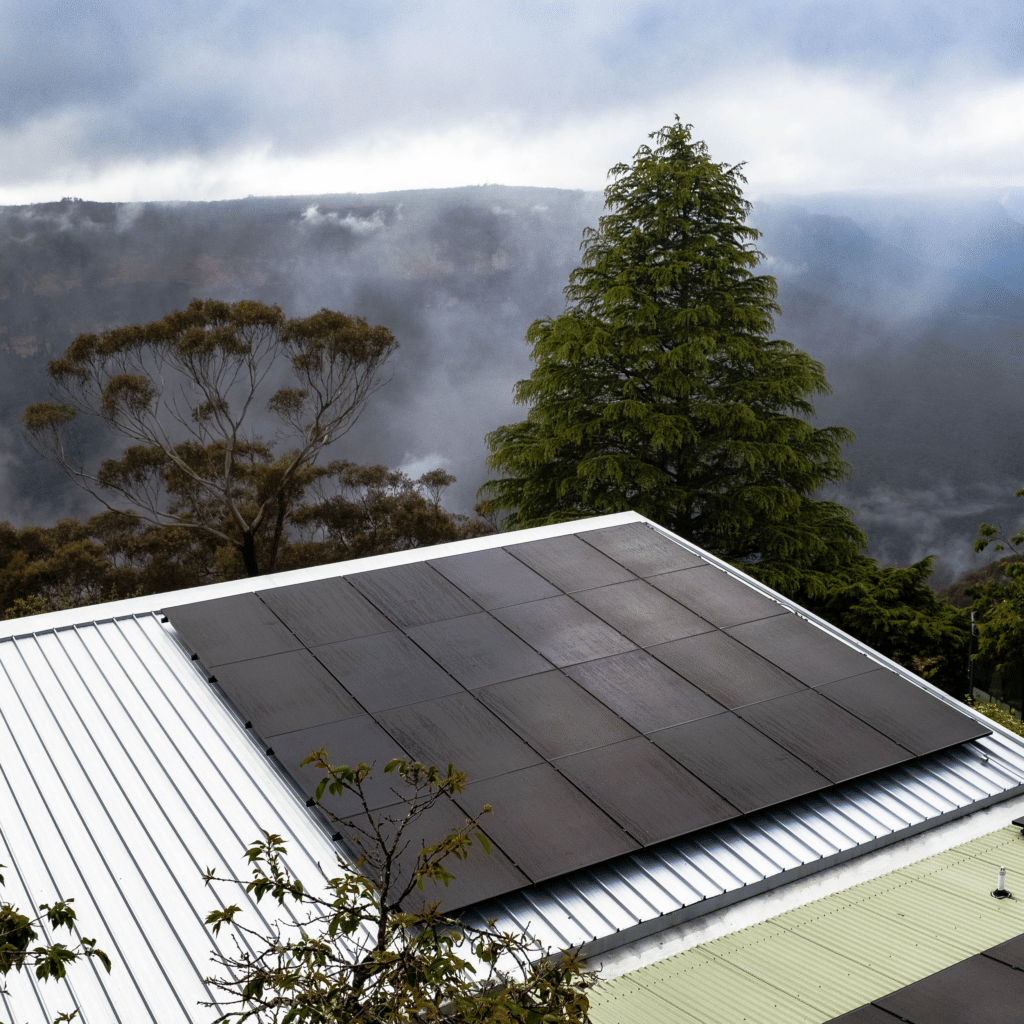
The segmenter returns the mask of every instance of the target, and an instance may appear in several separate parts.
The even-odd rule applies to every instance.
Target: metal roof
[[[0,862],[8,865],[3,897],[23,907],[73,895],[83,931],[111,954],[116,964],[109,978],[87,964],[73,966],[67,984],[38,985],[24,974],[7,978],[12,997],[0,1005],[13,1020],[46,1019],[78,1005],[84,1022],[207,1020],[196,1002],[211,997],[200,979],[211,972],[209,952],[218,945],[201,920],[219,903],[244,903],[243,892],[204,889],[200,874],[208,865],[238,872],[246,845],[264,828],[285,836],[296,871],[308,881],[318,861],[330,865],[337,849],[294,787],[217,693],[154,609],[508,544],[507,535],[328,566],[0,623]],[[1024,743],[992,723],[993,735],[744,819],[515,893],[471,911],[534,934],[547,946],[586,945],[592,950],[606,949],[733,903],[1024,791]],[[521,532],[516,540],[562,535],[646,519],[630,513]],[[952,704],[951,699],[816,618],[800,612],[817,626]],[[705,554],[709,561],[799,613],[795,606]]]
[[[1024,885],[1024,841],[1015,827],[1005,828],[704,944],[594,987],[590,1009],[595,1024],[736,1024],[820,1024],[1024,931],[1024,901],[992,899],[999,865],[1007,865],[1009,883]]]

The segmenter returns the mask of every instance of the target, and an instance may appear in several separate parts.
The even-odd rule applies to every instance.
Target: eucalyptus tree
[[[854,556],[865,540],[845,507],[814,497],[819,489],[843,479],[848,471],[840,450],[853,436],[845,428],[813,426],[812,396],[830,391],[821,365],[787,342],[773,337],[777,282],[757,272],[759,231],[745,222],[751,205],[743,198],[741,167],[713,162],[706,147],[678,120],[651,135],[655,145],[640,147],[632,164],[613,166],[605,194],[607,213],[584,236],[582,265],[570,274],[564,313],[534,322],[527,333],[535,369],[515,387],[515,401],[529,407],[525,421],[498,428],[488,436],[491,469],[497,474],[482,490],[491,508],[504,510],[506,527],[519,528],[632,508],[726,559],[787,578],[791,590],[803,566],[819,572]]]
[[[64,354],[47,365],[55,401],[29,406],[22,419],[32,442],[109,509],[129,513],[150,524],[203,531],[238,551],[249,576],[273,568],[277,541],[265,546],[263,567],[257,540],[272,519],[271,535],[278,538],[287,511],[315,475],[315,463],[322,452],[352,426],[371,393],[383,383],[382,368],[398,344],[389,329],[326,308],[307,318],[286,319],[280,308],[253,301],[228,302],[193,300],[188,307],[150,323],[79,335]],[[88,466],[80,442],[82,417],[94,418],[127,445],[117,456]],[[269,423],[273,436],[262,436]]]

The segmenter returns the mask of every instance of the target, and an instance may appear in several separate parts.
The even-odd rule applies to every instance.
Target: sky
[[[367,192],[493,183],[601,190],[609,166],[630,159],[647,134],[679,115],[721,162],[746,161],[750,195],[867,190],[931,192],[970,187],[1005,188],[1024,184],[1024,20],[1018,0],[995,0],[972,8],[961,2],[702,0],[659,2],[458,2],[222,0],[0,0],[0,205],[51,201],[67,196],[113,201],[226,199],[255,195]]]

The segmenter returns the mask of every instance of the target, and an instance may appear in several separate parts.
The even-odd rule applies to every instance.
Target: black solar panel
[[[663,574],[650,580],[653,585],[716,626],[725,627],[784,613],[785,609],[777,603],[716,567],[706,566],[698,568]]]
[[[334,762],[378,761],[378,773],[393,756],[457,767],[471,777],[462,805],[469,812],[488,802],[496,808],[487,830],[510,861],[475,856],[465,883],[445,901],[483,898],[608,859],[985,734],[988,730],[797,616],[641,523],[304,583],[170,609],[168,615],[186,645],[210,667],[220,686],[308,793],[320,774],[297,765],[312,749],[324,746]],[[392,778],[378,778],[369,789],[375,807],[396,802]],[[341,815],[360,811],[352,800],[330,802]]]
[[[725,706],[732,708],[807,689],[804,685],[754,653],[724,632],[713,632],[650,648],[651,654]]]
[[[633,574],[611,559],[573,535],[559,537],[510,546],[505,549],[564,592],[569,593],[627,581],[635,578]]]
[[[487,613],[477,614],[411,628],[407,632],[412,639],[461,683],[470,688],[544,671],[551,668],[550,664],[526,643]]]
[[[481,610],[479,606],[425,562],[420,562],[355,574],[347,577],[352,585],[395,623],[404,628],[470,614]]]
[[[645,733],[718,714],[724,710],[723,706],[647,652],[640,650],[568,667],[564,672],[639,731]]]
[[[829,1024],[900,1024],[900,1019],[870,1004],[867,1004],[825,1023]]]
[[[499,548],[432,560],[428,563],[483,608],[489,609],[557,596],[560,591],[512,555]]]
[[[394,631],[317,648],[316,656],[370,713],[461,691],[461,686],[408,638]]]
[[[730,628],[728,632],[756,652],[811,687],[876,669],[878,663],[820,629],[805,619],[794,614],[785,614]]]
[[[456,800],[467,813],[477,813],[483,805],[491,805],[494,812],[486,816],[486,830],[517,866],[536,882],[597,863],[640,847],[623,829],[550,765],[543,764],[469,785]]]
[[[794,755],[734,714],[726,713],[651,733],[648,738],[660,747],[743,812],[748,813],[828,787],[831,783]]]
[[[311,766],[300,767],[300,763],[314,751],[324,748],[331,764],[355,767],[360,763],[375,765],[375,770],[365,789],[371,809],[397,802],[392,787],[396,784],[391,776],[384,774],[383,769],[392,758],[413,759],[368,715],[267,737],[277,758],[308,796],[312,797],[324,773]],[[363,809],[354,795],[346,794],[340,797],[325,793],[321,802],[328,809],[340,817],[358,813]]]
[[[590,750],[558,759],[554,765],[644,846],[719,823],[737,815],[737,809],[730,804],[643,736],[608,746]]]
[[[492,614],[555,665],[560,667],[609,656],[633,649],[635,645],[617,631],[568,596],[564,596],[496,610]]]
[[[209,668],[223,664],[301,649],[302,642],[253,594],[245,594],[165,609],[164,613],[188,648]]]
[[[575,595],[575,600],[607,622],[639,646],[645,647],[714,630],[711,624],[684,608],[642,579],[590,590]]]
[[[984,951],[984,955],[1020,970],[1024,970],[1024,933]]]
[[[474,691],[476,695],[505,722],[545,757],[550,759],[640,735],[635,730],[579,685],[555,670],[541,674],[497,684]]]
[[[528,877],[517,869],[492,838],[490,855],[486,854],[475,839],[468,859],[460,861],[450,857],[445,866],[457,877],[446,886],[425,879],[423,890],[414,889],[402,905],[408,911],[441,901],[446,912],[529,885]],[[445,796],[401,832],[394,895],[409,882],[420,849],[435,843],[452,830],[465,826],[467,814],[450,799]],[[343,842],[355,855],[360,855],[368,840],[366,816],[358,815],[350,819],[351,824],[337,826]],[[380,809],[375,816],[381,832],[389,844],[393,842],[397,831],[394,822],[402,822],[409,808],[403,803]],[[490,815],[482,815],[481,824],[486,833]],[[407,844],[402,852],[401,844]]]
[[[873,1001],[874,1006],[912,1024],[1020,1024],[1024,1002],[1024,972],[1015,970],[984,955],[979,954],[888,995]]]
[[[261,591],[258,595],[308,648],[390,630],[395,626],[343,578],[334,578]]]
[[[911,759],[913,754],[813,690],[805,690],[738,709],[736,714],[798,757],[835,784]]]
[[[216,681],[235,706],[261,736],[292,731],[321,723],[362,715],[366,712],[357,702],[311,653],[302,650],[225,665],[216,670]]]
[[[421,764],[445,767],[449,762],[466,773],[471,781],[502,774],[542,762],[543,758],[472,694],[464,692],[376,713],[375,719]]]
[[[580,532],[579,538],[607,555],[636,575],[642,577],[707,564],[704,560],[651,527],[641,523],[632,523],[606,529]]]
[[[861,675],[822,685],[817,691],[917,755],[923,755],[963,742],[991,734],[990,730],[974,719],[960,712],[889,670],[881,668]]]

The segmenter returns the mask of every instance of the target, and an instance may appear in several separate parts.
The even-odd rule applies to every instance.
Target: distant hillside
[[[418,469],[444,462],[461,480],[453,498],[465,508],[485,474],[483,434],[523,412],[511,404],[511,385],[531,369],[523,332],[534,318],[559,312],[568,272],[578,263],[581,232],[601,215],[600,193],[488,186],[398,193],[260,198],[210,203],[103,204],[78,201],[0,208],[0,451],[0,516],[22,524],[92,510],[78,491],[35,459],[16,428],[23,406],[45,395],[44,362],[83,331],[154,319],[198,296],[273,301],[295,316],[328,305],[390,326],[401,343],[391,383],[377,394],[338,454]],[[1000,204],[983,195],[914,202],[892,197],[819,196],[777,200],[757,205],[752,221],[764,231],[765,270],[780,279],[779,333],[824,362],[835,394],[818,402],[820,419],[854,428],[859,439],[847,452],[857,474],[838,496],[855,508],[878,556],[902,562],[937,549],[945,555],[945,577],[974,565],[967,552],[978,521],[1016,515],[1009,493],[1021,484],[1020,339],[1024,316],[1024,227]]]

